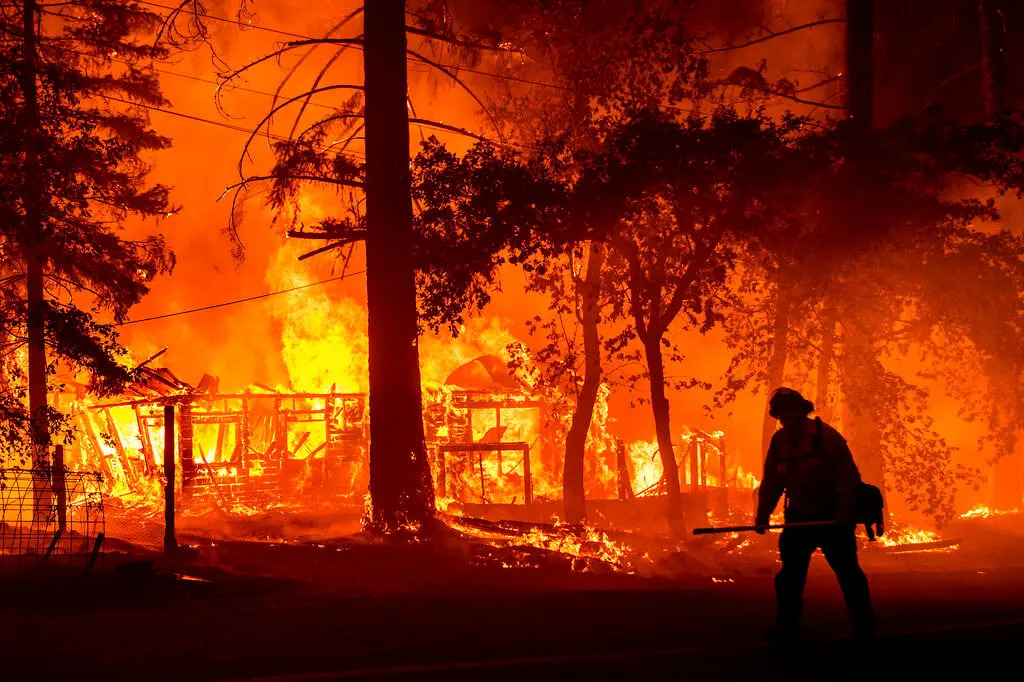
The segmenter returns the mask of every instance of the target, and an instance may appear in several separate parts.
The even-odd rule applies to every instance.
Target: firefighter
[[[780,498],[785,494],[784,515],[786,523],[837,521],[835,525],[784,529],[779,540],[781,568],[775,577],[777,604],[776,627],[767,634],[771,641],[790,642],[799,639],[804,588],[811,556],[819,547],[838,579],[853,625],[855,638],[865,640],[873,637],[875,624],[867,578],[858,564],[856,538],[856,492],[862,479],[845,440],[839,432],[819,419],[809,419],[813,404],[792,388],[779,388],[770,396],[769,415],[779,420],[781,427],[772,437],[766,457],[763,477],[759,491],[755,525],[767,526]]]

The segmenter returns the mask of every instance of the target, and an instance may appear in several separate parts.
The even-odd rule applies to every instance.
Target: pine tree
[[[83,0],[73,3],[25,2],[4,4],[0,22],[0,174],[4,180],[0,193],[0,227],[5,315],[0,324],[6,341],[4,373],[9,380],[3,402],[9,435],[30,436],[33,467],[46,470],[52,435],[61,425],[60,415],[47,406],[47,379],[59,363],[89,372],[94,390],[113,392],[130,377],[113,325],[98,322],[93,315],[102,309],[117,322],[124,320],[130,307],[146,295],[150,278],[173,267],[173,259],[161,236],[127,239],[119,232],[129,216],[165,216],[173,211],[166,186],[148,184],[146,153],[168,147],[170,141],[151,130],[143,106],[165,106],[151,63],[165,53],[152,44],[161,19],[135,2],[123,0]],[[10,359],[22,344],[27,344],[27,372]],[[24,438],[7,440],[6,447],[17,450]],[[21,402],[27,381],[28,410]],[[88,310],[80,307],[82,299],[91,302]]]

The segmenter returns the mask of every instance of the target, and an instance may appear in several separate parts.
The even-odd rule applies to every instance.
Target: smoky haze
[[[180,54],[161,67],[164,92],[178,115],[152,112],[154,128],[173,139],[173,148],[154,157],[154,180],[170,185],[181,211],[158,224],[130,225],[131,232],[162,231],[178,258],[174,275],[154,280],[151,294],[131,312],[137,320],[314,283],[341,275],[341,263],[330,253],[299,261],[297,257],[319,243],[285,239],[287,221],[277,220],[255,191],[246,203],[239,235],[246,249],[243,261],[232,257],[232,242],[223,232],[230,219],[230,197],[217,201],[224,188],[238,181],[237,167],[247,134],[268,112],[277,86],[285,97],[301,92],[330,54],[322,50],[302,64],[294,54],[260,65],[221,93],[220,109],[215,99],[219,72],[246,65],[298,36],[317,36],[361,4],[353,0],[311,3],[262,2],[250,28],[214,20],[210,35],[217,59],[205,48]],[[363,278],[355,275],[347,279],[222,308],[123,326],[122,339],[137,361],[167,347],[162,363],[193,385],[206,373],[220,377],[222,390],[241,390],[255,383],[298,390],[365,390],[365,294]],[[975,30],[969,2],[878,4],[877,116],[882,124],[939,102],[967,121],[981,117],[977,57],[969,40],[947,49],[959,32]],[[761,68],[767,80],[789,79],[797,90],[833,79],[799,97],[836,106],[842,106],[843,26],[831,23],[738,49],[711,54],[711,77],[726,79],[739,68]],[[461,364],[517,340],[534,345],[524,321],[547,309],[542,296],[523,293],[523,275],[509,266],[502,271],[501,289],[479,319],[471,319],[459,339],[426,335],[420,345],[425,380],[439,382]],[[765,33],[843,15],[839,0],[758,2],[696,2],[691,31],[707,37],[708,49],[746,42]],[[709,393],[697,389],[671,394],[673,428],[694,427],[727,432],[730,448],[747,471],[758,471],[763,394],[744,393],[727,409],[708,415]],[[410,99],[418,116],[486,134],[491,132],[479,106],[458,84],[423,65],[410,62]],[[730,353],[721,330],[675,335],[688,360],[669,371],[715,382],[727,368]],[[931,411],[966,463],[986,467],[986,454],[974,448],[980,429],[957,418],[958,404],[936,387]],[[628,440],[648,440],[654,433],[648,408],[633,406],[634,396],[619,390],[610,399],[611,431]],[[498,96],[499,79],[475,71],[503,74],[503,57],[484,54],[458,75],[483,100]],[[450,3],[460,28],[499,25],[506,8],[488,10],[487,3],[464,1]],[[344,197],[312,189],[303,195],[301,224],[345,211]],[[331,68],[327,83],[361,83],[361,52],[349,49]],[[772,116],[791,111],[821,118],[842,116],[842,111],[777,98],[767,105]],[[266,170],[272,163],[267,137],[257,137],[243,166],[247,172]],[[413,154],[425,135],[435,134],[458,153],[473,143],[463,136],[413,126]],[[965,508],[988,499],[991,490],[965,491],[957,504]],[[286,110],[270,124],[274,135],[287,135],[293,120]],[[224,1],[210,6],[214,16],[233,17],[234,3]],[[1015,229],[1021,213],[1010,201],[1004,207],[1008,225]],[[347,269],[352,273],[363,269],[358,247]],[[539,82],[546,79],[545,65],[536,63],[530,71]],[[937,59],[906,59],[909,53],[923,50]],[[455,65],[458,55],[440,52],[436,59]],[[302,120],[308,123],[324,111],[313,106]],[[340,33],[354,36],[359,30],[358,21]],[[923,16],[928,19],[911,32],[906,28]],[[885,35],[910,36],[898,43]],[[358,141],[351,150],[358,157],[362,151]],[[292,68],[295,76],[280,85]],[[318,104],[335,105],[327,96]]]

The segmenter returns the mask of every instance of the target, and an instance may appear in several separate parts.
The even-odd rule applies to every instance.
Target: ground
[[[581,573],[562,555],[495,549],[471,539],[452,537],[436,542],[374,543],[358,536],[299,543],[186,539],[195,548],[172,558],[112,542],[103,564],[89,574],[59,566],[4,577],[0,584],[4,615],[0,622],[0,641],[4,641],[0,680],[320,680],[343,679],[461,680],[632,679],[948,679],[962,668],[970,668],[972,678],[994,676],[1005,662],[1014,666],[1005,673],[1017,677],[1024,638],[1024,537],[1008,525],[985,520],[948,529],[964,538],[956,552],[890,553],[873,546],[862,551],[880,620],[880,641],[867,647],[849,642],[841,597],[824,561],[815,557],[806,603],[807,643],[783,650],[760,643],[773,609],[771,536],[766,536],[738,553],[705,543],[669,555],[642,575],[611,572],[596,564]],[[515,555],[524,567],[504,568]]]

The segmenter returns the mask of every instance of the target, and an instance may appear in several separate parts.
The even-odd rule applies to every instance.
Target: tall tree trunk
[[[883,371],[871,344],[859,337],[846,333],[843,339],[844,352],[838,357],[844,386],[843,419],[844,431],[859,470],[864,480],[879,487],[885,500],[887,496],[885,485],[885,463],[879,426],[880,420],[872,393],[872,388],[880,379],[879,374]],[[887,502],[884,508],[887,517],[890,512]]]
[[[788,353],[788,345],[790,310],[791,306],[789,286],[783,267],[779,267],[776,278],[776,301],[772,353],[768,363],[766,386],[768,396],[783,384]],[[768,413],[768,400],[766,399],[762,428],[762,453],[766,453],[771,439],[776,429],[776,421]]]
[[[370,443],[370,487],[373,529],[381,533],[407,526],[415,527],[431,520],[435,509],[433,487],[425,449],[418,354],[416,291],[412,249],[412,216],[407,95],[405,0],[372,0],[364,3],[364,65],[365,77],[367,274]]]
[[[649,376],[651,404],[667,496],[667,514],[669,526],[674,532],[681,534],[684,529],[684,521],[678,468],[672,442],[669,399],[665,395],[665,379],[661,340],[661,334],[649,332],[643,341]]]
[[[37,90],[37,5],[35,0],[25,0],[23,4],[23,61],[20,76],[24,99],[22,115],[24,154],[23,188],[22,197],[24,207],[27,329],[28,343],[28,391],[32,446],[32,468],[45,472],[49,470],[49,447],[50,441],[47,398],[47,367],[45,347],[43,266],[40,251],[44,239],[42,210],[43,195],[39,157],[40,119]],[[50,492],[49,477],[43,473],[35,475],[34,488],[36,504],[43,508],[48,507]]]
[[[600,310],[599,299],[604,253],[602,245],[597,242],[591,242],[587,262],[585,277],[579,284],[582,310],[581,318],[584,346],[584,380],[579,394],[566,440],[563,476],[563,497],[566,521],[572,523],[584,521],[586,517],[586,506],[584,480],[586,442],[602,377],[600,339],[599,334]]]
[[[1012,451],[1002,456],[995,462],[993,474],[992,503],[994,508],[1003,510],[1020,509],[1024,500],[1024,459],[1021,455],[1021,439],[1017,438]]]
[[[845,103],[847,116],[854,124],[855,140],[853,152],[869,143],[874,119],[874,73],[873,62],[874,0],[847,0],[846,47],[846,77],[847,91]],[[870,401],[853,398],[844,384],[843,390],[847,391],[843,424],[862,475],[867,481],[878,485],[884,494],[884,463],[882,459],[881,437],[874,406]],[[841,360],[844,383],[858,382],[856,393],[863,396],[867,388],[862,383],[872,381],[876,360],[869,332],[861,332],[859,338],[850,334],[844,334]],[[848,229],[856,229],[860,216],[848,216],[843,219],[850,221]],[[856,320],[851,320],[850,327],[855,327]]]
[[[834,359],[835,335],[835,319],[833,309],[826,304],[822,312],[822,320],[821,343],[817,371],[816,394],[815,405],[817,413],[824,420],[829,422],[832,418],[831,405],[829,399],[829,395],[831,375],[831,366]]]
[[[858,132],[864,136],[870,132],[873,122],[874,103],[873,72],[873,28],[874,0],[846,0],[846,82],[847,88],[845,104],[848,117],[852,120]]]
[[[1006,85],[1005,26],[1003,12],[1003,0],[979,0],[985,111],[986,119],[991,120],[1001,115],[1007,107],[1006,96]],[[1013,450],[996,461],[993,471],[992,503],[996,509],[1008,509],[1019,508],[1024,498],[1024,468],[1020,447],[1015,443]]]
[[[979,14],[980,18],[985,111],[987,120],[1001,115],[1006,107],[1006,84],[1005,27],[1003,13],[1003,0],[979,0]]]

